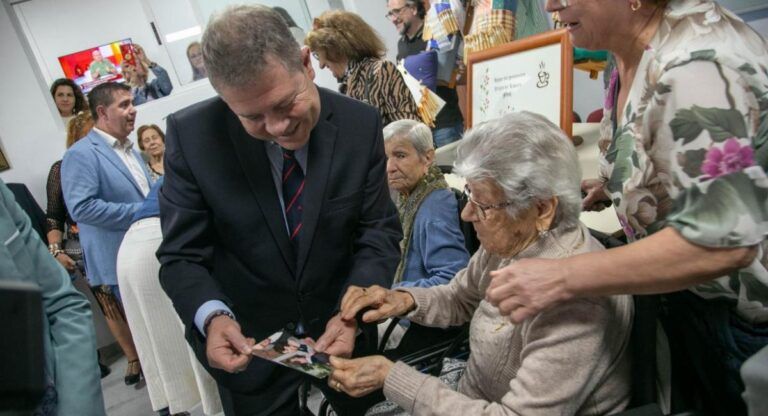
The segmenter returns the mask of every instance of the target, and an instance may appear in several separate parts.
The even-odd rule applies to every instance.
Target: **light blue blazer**
[[[109,145],[105,138],[92,129],[88,135],[73,145],[64,155],[61,170],[61,179],[65,202],[71,216],[78,225],[81,244],[84,251],[87,278],[92,286],[103,285],[117,285],[116,260],[119,247],[135,213],[140,208],[145,197],[125,164]],[[151,183],[146,166],[138,152],[134,148],[133,155],[139,163],[149,183]]]
[[[96,343],[89,302],[74,287],[66,270],[56,262],[32,227],[29,217],[23,212],[4,182],[0,179],[0,280],[27,282],[39,287],[42,293],[43,311],[43,337],[46,374],[54,383],[58,397],[57,414],[61,416],[68,415],[97,416],[105,415],[96,350]],[[2,415],[19,413],[0,410]]]

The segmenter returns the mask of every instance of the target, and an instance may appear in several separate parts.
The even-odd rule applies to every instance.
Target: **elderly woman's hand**
[[[582,195],[584,195],[582,201],[582,209],[585,211],[600,211],[611,205],[611,201],[605,191],[605,185],[603,181],[599,179],[586,179],[581,182]]]
[[[378,355],[349,360],[331,356],[330,360],[333,370],[329,378],[328,383],[330,387],[338,391],[342,391],[353,397],[360,397],[382,388],[392,366],[393,362],[382,356]]]
[[[413,309],[415,301],[411,295],[406,292],[389,290],[375,285],[367,288],[354,286],[350,286],[342,299],[340,313],[343,320],[347,321],[355,319],[358,312],[365,308],[372,308],[363,314],[362,318],[364,322],[373,322],[395,316],[403,315]]]
[[[498,307],[501,315],[510,317],[513,322],[521,322],[555,305],[572,297],[567,288],[566,281],[569,273],[560,260],[546,259],[523,259],[510,265],[490,273],[492,280],[486,291],[486,299],[493,305]]]

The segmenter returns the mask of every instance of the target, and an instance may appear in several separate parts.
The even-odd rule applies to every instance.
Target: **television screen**
[[[121,66],[123,60],[135,65],[135,59],[132,42],[130,38],[83,50],[57,58],[58,59],[66,77],[73,80],[86,93],[98,85],[107,82],[124,82]]]

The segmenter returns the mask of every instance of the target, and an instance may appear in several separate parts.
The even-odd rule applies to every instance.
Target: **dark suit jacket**
[[[165,160],[165,181],[159,196],[164,239],[158,253],[162,268],[160,274],[161,282],[185,325],[188,340],[205,365],[205,341],[192,322],[197,309],[207,300],[220,299],[231,307],[245,335],[260,340],[291,322],[304,321],[310,336],[316,339],[322,332],[348,285],[389,287],[400,255],[399,242],[402,237],[397,213],[387,190],[381,120],[374,108],[319,87],[321,106],[320,119],[310,135],[299,253],[292,253],[264,142],[248,135],[237,118],[220,98],[214,98],[184,109],[168,117]],[[265,388],[275,365],[255,358],[245,372],[233,375],[212,369],[213,376],[230,389],[243,392]]]

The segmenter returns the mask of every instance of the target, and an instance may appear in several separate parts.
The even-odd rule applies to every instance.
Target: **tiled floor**
[[[102,386],[107,414],[110,416],[149,416],[158,414],[152,411],[151,405],[145,384],[143,380],[136,385],[132,386],[126,386],[123,379],[127,365],[126,357],[122,356],[110,365],[111,373],[102,380]],[[190,413],[194,416],[203,416],[202,407],[198,405],[196,409],[190,409]]]
[[[102,386],[107,414],[110,416],[148,416],[157,415],[152,410],[146,387],[143,380],[135,386],[125,386],[123,379],[127,365],[127,359],[123,356],[121,356],[110,364],[111,372],[108,376],[102,379]],[[318,391],[313,391],[310,397],[309,404],[310,409],[315,413],[319,407],[321,397]],[[203,416],[202,408],[199,404],[196,408],[189,410],[192,416]]]

